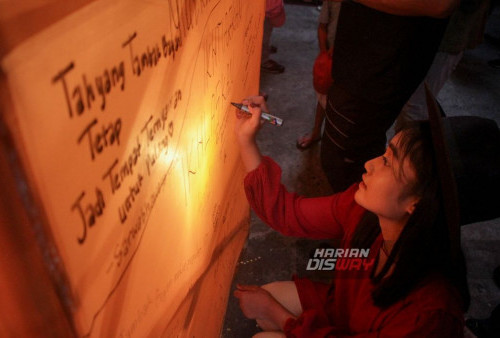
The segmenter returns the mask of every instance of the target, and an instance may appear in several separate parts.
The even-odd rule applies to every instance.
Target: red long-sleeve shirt
[[[304,312],[296,319],[289,318],[284,329],[287,337],[463,337],[463,316],[459,294],[447,281],[437,276],[429,278],[406,297],[386,309],[382,309],[374,305],[371,295],[374,286],[370,278],[371,268],[366,271],[334,272],[332,286],[302,278],[294,278]],[[271,159],[265,156],[259,167],[247,175],[244,182],[246,194],[250,204],[256,214],[270,226],[285,235],[321,239],[341,239],[343,248],[349,248],[349,239],[365,210],[355,202],[354,195],[358,185],[354,185],[344,192],[325,197],[313,198],[305,198],[289,192],[281,183],[281,168]],[[371,246],[368,259],[375,259],[378,255],[382,241],[380,235]]]

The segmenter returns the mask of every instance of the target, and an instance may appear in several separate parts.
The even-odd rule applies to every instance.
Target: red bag
[[[286,17],[285,15],[285,11],[284,7],[283,0],[267,0],[266,3],[266,16],[270,21],[271,25],[274,27],[281,27],[285,22]]]
[[[329,88],[333,82],[331,75],[332,61],[332,57],[326,52],[321,52],[317,57],[314,63],[313,70],[313,84],[314,88],[318,93],[327,95]]]

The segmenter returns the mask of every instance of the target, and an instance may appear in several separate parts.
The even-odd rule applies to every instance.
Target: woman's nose
[[[364,167],[367,173],[371,172],[372,171],[374,166],[374,162],[376,158],[372,158],[374,159],[368,160],[369,161],[365,162]]]

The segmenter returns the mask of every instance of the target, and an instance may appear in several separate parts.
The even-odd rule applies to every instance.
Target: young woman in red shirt
[[[500,158],[500,134],[495,121],[474,117],[465,117],[441,119],[434,108],[434,122],[420,122],[395,134],[383,155],[366,162],[362,180],[341,193],[325,197],[307,198],[288,192],[280,182],[281,170],[273,160],[261,155],[255,140],[260,124],[260,110],[269,111],[262,97],[250,97],[242,102],[250,107],[251,115],[238,112],[235,129],[243,162],[248,173],[245,179],[245,189],[249,203],[258,216],[270,226],[285,235],[318,239],[340,239],[342,249],[370,249],[368,258],[376,262],[367,270],[334,271],[331,284],[318,283],[308,279],[295,277],[293,281],[274,282],[263,286],[239,285],[234,293],[245,316],[256,320],[262,331],[255,337],[389,337],[457,337],[463,335],[463,314],[469,303],[464,260],[460,250],[460,236],[459,225],[496,217],[498,212],[493,205],[499,186]],[[448,155],[443,147],[449,141],[444,135],[454,135],[453,145],[459,152]],[[458,157],[461,161],[459,173],[452,173]],[[448,133],[442,131],[444,121]]]

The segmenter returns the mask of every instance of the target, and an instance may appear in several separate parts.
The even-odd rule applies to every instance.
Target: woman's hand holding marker
[[[248,173],[258,167],[261,161],[261,155],[255,140],[258,131],[263,123],[261,119],[261,114],[262,110],[267,110],[267,106],[263,97],[259,96],[252,96],[243,100],[241,103],[248,107],[249,113],[242,110],[238,109],[236,113],[237,120],[235,126],[235,132],[240,148],[241,157]]]

